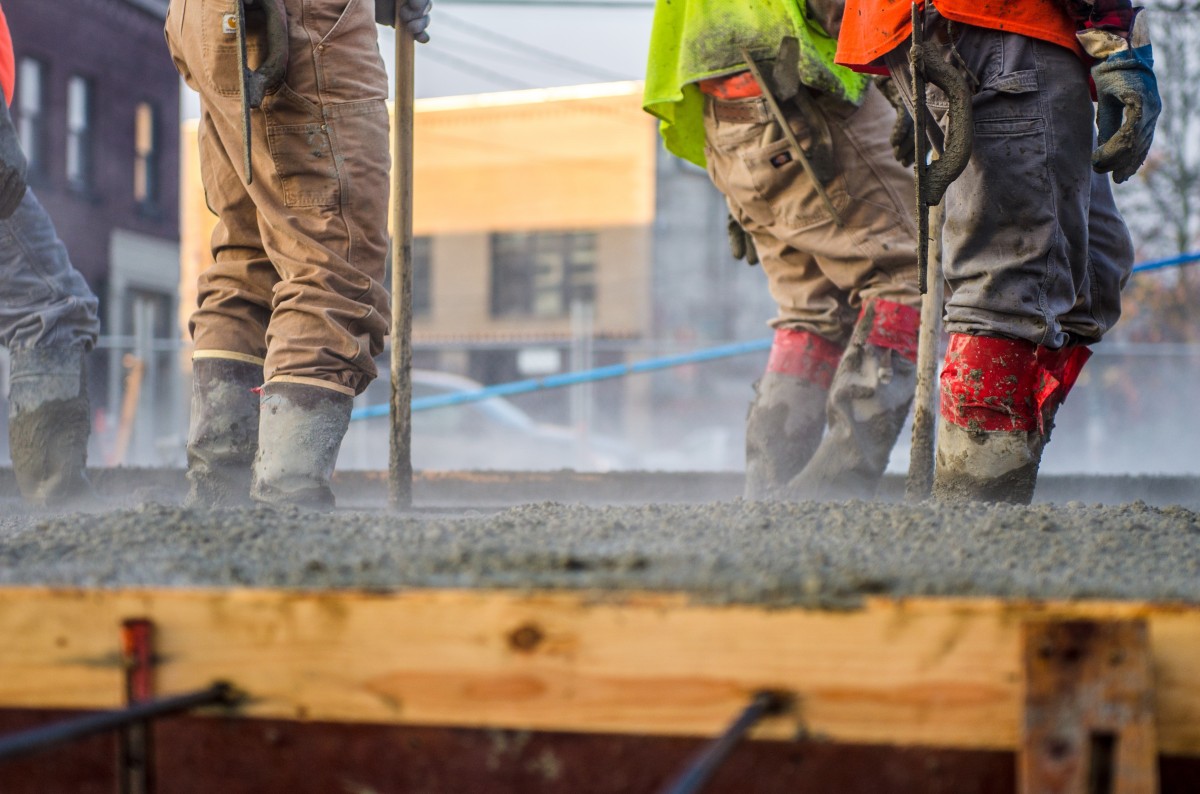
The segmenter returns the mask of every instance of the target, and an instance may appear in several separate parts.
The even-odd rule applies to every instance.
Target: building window
[[[135,113],[135,129],[134,196],[137,203],[143,207],[154,207],[159,199],[159,147],[157,114],[154,107],[148,102],[138,103]]]
[[[47,67],[43,62],[24,56],[19,62],[15,95],[16,123],[21,146],[27,158],[29,174],[36,176],[44,175],[46,171],[46,140],[47,136],[45,112]]]
[[[494,317],[515,316],[560,317],[568,315],[573,301],[594,302],[595,283],[596,234],[588,232],[534,232],[530,233],[496,233],[491,237],[491,312]]]
[[[91,83],[85,78],[76,75],[69,78],[67,97],[67,136],[66,171],[69,184],[77,190],[89,190],[92,186],[92,140],[93,136],[92,121],[93,100]]]
[[[413,238],[412,259],[412,312],[415,317],[428,317],[432,310],[432,238],[427,236],[418,236]],[[393,250],[389,241],[384,280],[385,289],[391,292],[392,283]]]
[[[413,273],[412,310],[415,317],[426,317],[431,314],[432,306],[432,238],[427,236],[413,238],[413,257],[412,261]]]

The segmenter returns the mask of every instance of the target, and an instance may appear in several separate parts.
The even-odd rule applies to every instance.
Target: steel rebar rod
[[[238,699],[232,686],[223,682],[216,682],[206,689],[135,705],[126,709],[101,712],[0,738],[0,760],[5,760],[92,735],[111,731],[136,723],[165,717],[209,705],[233,705]]]
[[[762,718],[782,712],[791,700],[787,696],[776,692],[765,691],[756,693],[751,702],[722,735],[715,739],[699,753],[684,772],[662,790],[662,794],[698,794],[710,780],[732,750]]]

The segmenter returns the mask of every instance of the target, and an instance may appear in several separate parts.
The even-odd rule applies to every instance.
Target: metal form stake
[[[154,698],[154,668],[155,664],[153,623],[146,619],[131,619],[123,622],[121,630],[122,652],[125,674],[125,699],[128,707],[151,702]],[[122,794],[151,794],[155,790],[152,725],[148,720],[129,724],[120,734],[118,746],[118,791]]]
[[[393,510],[409,509],[412,504],[411,414],[412,246],[414,55],[414,39],[407,31],[399,13],[399,2],[395,24],[395,92],[393,128],[391,330],[390,376],[391,380],[391,434],[389,464],[389,504]]]
[[[1035,621],[1022,626],[1022,686],[1024,705],[1018,754],[1019,794],[1156,794],[1159,790],[1153,662],[1149,628],[1144,619],[1124,620]]]
[[[768,691],[756,693],[751,702],[722,735],[713,740],[691,763],[683,773],[663,789],[661,794],[698,794],[707,784],[728,755],[747,733],[764,717],[782,713],[790,705],[791,699],[786,694]]]

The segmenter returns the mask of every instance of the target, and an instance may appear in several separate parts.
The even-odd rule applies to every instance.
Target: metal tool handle
[[[923,41],[920,46],[913,48],[910,59],[914,71],[920,70],[925,80],[941,89],[948,99],[949,107],[944,146],[940,156],[930,164],[917,163],[924,170],[921,199],[927,207],[940,203],[950,184],[960,176],[969,162],[973,146],[973,129],[972,91],[965,77],[955,68],[944,60],[937,45],[933,42]]]
[[[247,186],[253,183],[252,158],[252,127],[250,111],[261,107],[265,96],[278,88],[285,78],[288,58],[288,36],[286,10],[279,0],[238,0],[236,7],[236,27],[238,62],[240,74],[239,86],[243,145],[243,168]],[[246,8],[261,6],[265,23],[266,47],[262,60],[255,69],[249,69],[247,55]]]

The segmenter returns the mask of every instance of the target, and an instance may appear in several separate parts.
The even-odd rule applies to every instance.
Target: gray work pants
[[[26,193],[14,214],[0,223],[0,344],[9,349],[20,348],[77,347],[91,351],[99,331],[98,301],[79,272],[74,268],[49,216],[30,189]]]
[[[1132,270],[1133,250],[1128,231],[1114,203],[1108,176],[1093,173],[1090,162],[1095,133],[1087,70],[1075,54],[1061,46],[1010,33],[957,24],[953,28],[956,48],[978,85],[974,98],[974,148],[968,167],[946,193],[943,235],[944,272],[952,292],[946,310],[946,328],[950,333],[1013,337],[1055,349],[1069,342],[1096,343],[1120,316],[1120,291]],[[886,62],[911,107],[906,45],[887,55]],[[945,125],[946,101],[939,89],[929,86],[929,108]]]

